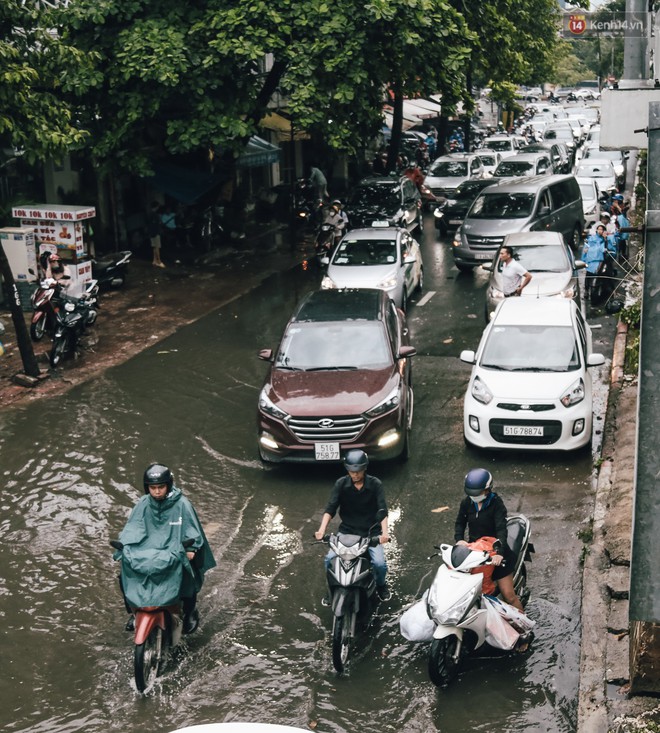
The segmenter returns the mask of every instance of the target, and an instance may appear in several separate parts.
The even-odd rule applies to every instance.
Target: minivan
[[[581,192],[577,181],[573,175],[551,175],[520,178],[484,189],[474,201],[463,222],[456,232],[452,248],[455,264],[460,271],[469,271],[485,262],[490,261],[507,234],[526,231],[559,231],[566,242],[575,252],[580,244],[582,232],[585,224]]]

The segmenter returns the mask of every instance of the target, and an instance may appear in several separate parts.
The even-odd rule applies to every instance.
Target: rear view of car
[[[510,298],[502,301],[484,332],[477,351],[462,351],[460,359],[473,366],[464,401],[464,435],[467,442],[480,448],[495,448],[573,450],[589,445],[592,433],[593,413],[591,368],[604,364],[604,356],[592,352],[591,330],[572,300],[546,298]]]
[[[409,343],[405,317],[383,290],[354,289],[350,290],[321,290],[309,294],[298,307],[287,326],[277,351],[263,349],[258,356],[271,364],[258,401],[258,446],[262,460],[270,463],[293,462],[311,463],[340,461],[347,450],[355,448],[363,449],[376,461],[408,457],[413,410],[411,363],[415,350]]]

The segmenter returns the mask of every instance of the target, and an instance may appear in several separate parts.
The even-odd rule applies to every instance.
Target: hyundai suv
[[[411,378],[411,357],[417,352],[409,343],[405,316],[384,291],[375,289],[332,289],[313,292],[304,298],[289,321],[277,351],[266,349],[259,352],[259,358],[272,363],[258,400],[258,443],[261,460],[272,463],[291,462],[307,463],[340,462],[348,449],[364,449],[372,460],[407,459],[409,454],[410,434],[413,412],[413,394]]]

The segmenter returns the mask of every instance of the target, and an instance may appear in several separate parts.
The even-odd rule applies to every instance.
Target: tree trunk
[[[393,98],[393,108],[391,136],[386,165],[386,172],[389,173],[395,170],[399,154],[402,134],[403,114],[403,93],[399,82],[393,85],[394,100]]]
[[[40,371],[26,324],[20,301],[19,292],[3,247],[0,242],[0,273],[9,292],[9,305],[16,333],[17,341],[25,374],[31,377],[36,377],[40,376]]]

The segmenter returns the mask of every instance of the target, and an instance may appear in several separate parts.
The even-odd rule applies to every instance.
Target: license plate
[[[338,442],[332,442],[328,443],[315,443],[315,458],[319,461],[323,461],[340,460],[340,451]]]
[[[543,426],[510,426],[506,425],[502,427],[504,436],[542,437],[544,434],[544,430]]]
[[[462,222],[462,220],[452,219],[449,220],[449,225],[454,226],[460,226]]]
[[[493,253],[475,253],[475,259],[480,260],[488,260],[492,259],[493,255]]]

